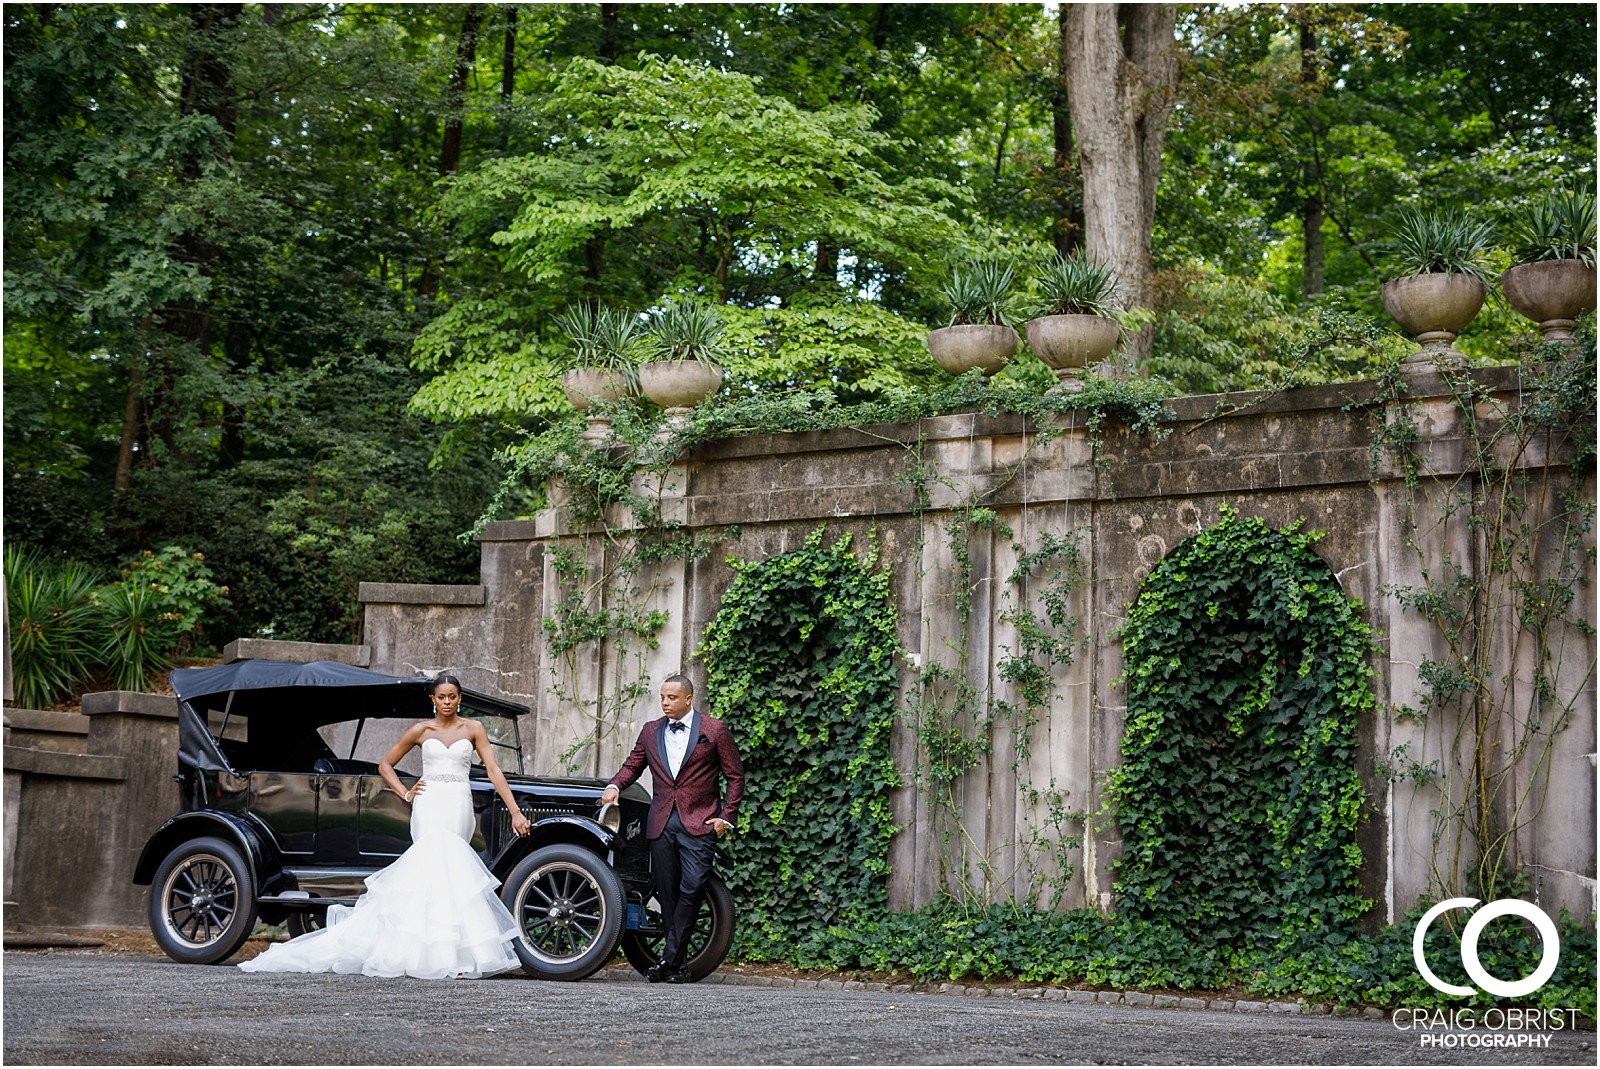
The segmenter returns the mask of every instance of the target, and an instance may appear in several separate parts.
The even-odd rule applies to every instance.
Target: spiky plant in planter
[[[931,355],[943,370],[958,375],[977,368],[987,377],[1002,369],[1017,349],[1019,339],[1011,324],[1014,317],[1011,293],[1015,280],[1015,270],[1011,265],[994,260],[972,260],[957,265],[940,291],[950,311],[949,324],[928,334],[927,342]]]
[[[1575,347],[1572,331],[1576,318],[1596,309],[1596,205],[1592,190],[1574,183],[1525,208],[1513,219],[1511,228],[1513,265],[1502,277],[1502,286],[1508,301],[1522,314],[1538,324],[1545,341]]]
[[[700,401],[714,393],[722,382],[723,370],[718,361],[727,351],[724,319],[718,306],[698,301],[681,301],[668,304],[653,317],[650,332],[656,355],[640,368],[640,380],[644,394],[673,416],[681,416]]]
[[[1422,346],[1407,362],[1418,364],[1439,360],[1464,361],[1465,357],[1449,346],[1459,332],[1476,316],[1492,283],[1485,255],[1493,236],[1492,227],[1459,211],[1411,208],[1400,215],[1385,246],[1391,266],[1390,279],[1381,289],[1384,308]]]
[[[1012,318],[1010,293],[1015,281],[1015,270],[1010,264],[989,260],[973,260],[958,266],[952,271],[950,280],[939,290],[950,310],[949,326],[966,325],[986,325],[1009,326]]]
[[[1045,306],[1040,315],[1093,315],[1111,318],[1116,312],[1116,298],[1120,288],[1120,280],[1110,264],[1098,258],[1076,252],[1066,256],[1057,253],[1043,265],[1035,281]]]
[[[1596,221],[1596,204],[1593,192],[1575,183],[1567,188],[1553,192],[1543,200],[1530,204],[1513,218],[1511,230],[1513,263],[1517,265],[1558,260],[1572,260],[1590,267],[1595,267]]]
[[[637,315],[626,310],[580,304],[567,307],[553,317],[556,327],[567,337],[569,345],[563,360],[562,386],[569,402],[581,411],[590,410],[596,402],[613,403],[635,394],[639,386],[638,363],[648,346],[648,331]],[[610,421],[603,413],[591,412],[585,438],[596,444],[609,433]]]
[[[1121,327],[1113,317],[1121,281],[1110,263],[1079,251],[1066,256],[1054,254],[1041,268],[1034,282],[1040,299],[1040,314],[1026,324],[1029,346],[1042,361],[1056,371],[1061,390],[1071,393],[1082,392],[1084,370],[1111,354],[1121,337]]]
[[[1385,245],[1392,267],[1389,278],[1394,279],[1433,274],[1451,276],[1459,274],[1478,281],[1487,288],[1491,285],[1491,274],[1483,255],[1493,242],[1494,232],[1490,225],[1459,212],[1448,210],[1411,208],[1404,211],[1392,228],[1390,239]]]

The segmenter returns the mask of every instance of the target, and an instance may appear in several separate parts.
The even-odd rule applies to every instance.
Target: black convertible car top
[[[179,704],[179,763],[196,770],[235,772],[237,768],[218,744],[230,719],[268,718],[287,732],[297,732],[360,718],[394,718],[427,719],[433,712],[426,692],[433,679],[427,676],[400,677],[330,661],[299,663],[259,660],[248,660],[210,668],[173,670],[170,679]],[[513,718],[529,713],[529,707],[469,689],[463,689],[463,711]],[[214,732],[208,725],[209,714],[222,714],[222,725]]]

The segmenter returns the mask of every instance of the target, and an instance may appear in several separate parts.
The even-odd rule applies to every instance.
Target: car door
[[[359,850],[362,863],[376,867],[388,864],[405,851],[410,844],[410,808],[405,801],[388,788],[380,776],[363,777],[361,788],[361,804],[359,834]]]
[[[339,865],[353,865],[359,862],[359,828],[360,806],[365,781],[370,777],[344,769],[318,776],[317,858],[318,864]]]

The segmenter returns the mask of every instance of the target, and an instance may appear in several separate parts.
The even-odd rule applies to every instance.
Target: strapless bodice
[[[466,782],[474,748],[468,738],[459,739],[448,746],[436,738],[429,737],[422,744],[422,779],[429,783]]]

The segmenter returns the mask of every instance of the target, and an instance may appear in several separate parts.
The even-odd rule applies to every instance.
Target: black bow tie
[[[681,721],[669,721],[668,726],[669,731],[677,732],[688,731],[688,725]]]

